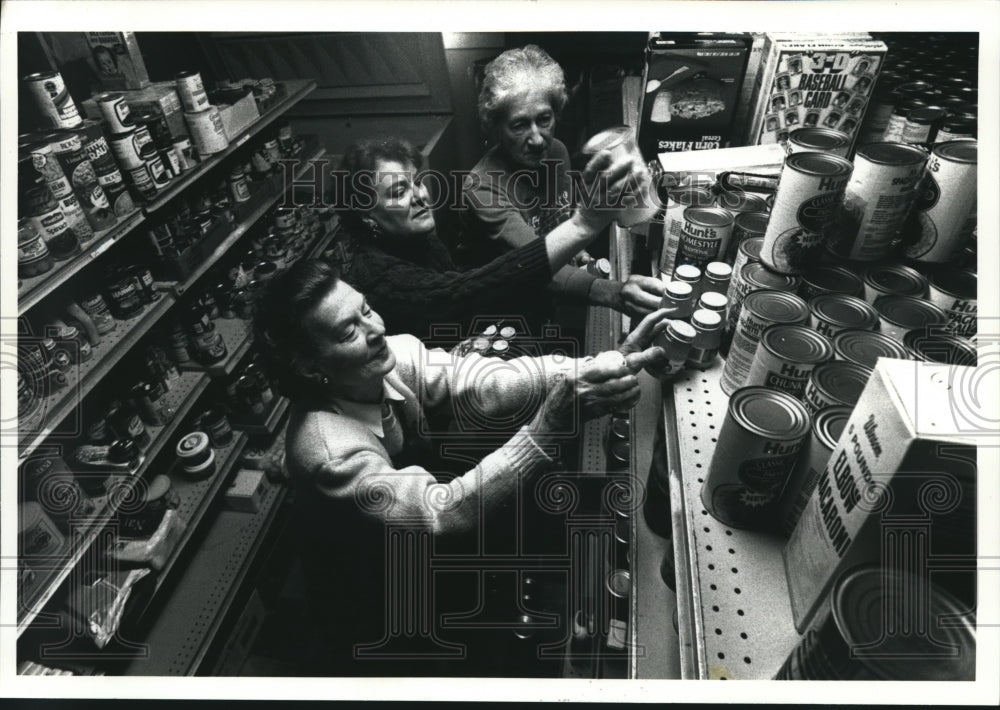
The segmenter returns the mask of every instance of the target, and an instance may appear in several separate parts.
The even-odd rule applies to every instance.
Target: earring
[[[321,378],[321,382],[324,386],[329,385],[329,381],[328,377],[324,376]]]

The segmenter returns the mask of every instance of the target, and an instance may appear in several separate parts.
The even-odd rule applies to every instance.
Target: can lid
[[[837,266],[820,266],[809,270],[802,277],[802,282],[823,291],[852,295],[859,293],[863,287],[861,278],[851,271],[843,267]]]
[[[721,227],[725,227],[733,224],[734,218],[730,212],[724,209],[716,207],[694,206],[689,206],[684,211],[683,216],[684,220],[700,226]]]
[[[499,332],[500,337],[509,340],[515,337],[517,333],[516,329],[511,326],[506,326],[501,328]]]
[[[865,301],[853,296],[842,294],[821,294],[812,298],[809,303],[810,312],[818,318],[842,327],[872,330],[878,325],[879,317],[875,309]]]
[[[675,298],[684,299],[690,297],[693,291],[692,287],[689,283],[682,281],[670,281],[665,288],[665,293]]]
[[[943,309],[931,302],[910,296],[890,295],[877,299],[873,307],[884,321],[908,329],[921,329],[929,326],[947,323],[948,317]]]
[[[492,350],[499,353],[503,353],[509,351],[509,343],[505,340],[495,340],[492,345]]]
[[[946,118],[943,122],[941,128],[949,133],[958,134],[973,134],[977,126],[977,119],[973,117],[963,114],[957,114]]]
[[[768,269],[760,262],[753,262],[743,266],[741,274],[742,279],[753,287],[792,292],[796,290],[801,282],[801,278],[797,276],[779,274]]]
[[[704,329],[710,330],[721,326],[722,318],[718,310],[699,309],[692,314],[691,323]]]
[[[631,576],[629,571],[624,569],[614,569],[608,576],[606,586],[611,595],[620,598],[629,598],[631,589]]]
[[[841,331],[834,336],[833,341],[835,352],[842,359],[862,365],[873,369],[880,357],[909,360],[914,357],[907,347],[887,335],[868,330],[856,329],[847,329]]]
[[[853,411],[853,406],[835,405],[820,410],[814,415],[812,427],[813,434],[826,449],[832,450],[837,444],[845,427]]]
[[[696,185],[685,185],[668,190],[668,198],[675,203],[683,205],[697,205],[706,206],[712,204],[713,198],[712,192],[707,188]]]
[[[208,434],[198,431],[189,433],[179,440],[176,449],[177,456],[183,459],[196,458],[203,454],[205,450],[210,446]]]
[[[760,386],[752,386],[739,389],[731,396],[729,404],[729,413],[740,426],[758,435],[777,440],[801,440],[810,430],[810,417],[802,402],[787,393]]]
[[[759,212],[766,210],[766,204],[763,198],[755,194],[743,191],[732,191],[724,190],[717,195],[715,199],[717,205],[721,208],[737,212]]]
[[[728,302],[727,297],[721,293],[710,291],[701,294],[699,301],[699,305],[710,311],[718,312],[724,310]]]
[[[853,169],[852,163],[844,158],[827,153],[811,152],[799,152],[788,156],[785,161],[785,166],[799,172],[811,175],[828,177],[846,175],[850,174]]]
[[[690,342],[696,336],[696,332],[692,326],[686,322],[679,320],[670,320],[668,323],[667,329],[678,339],[684,342]]]
[[[857,150],[857,155],[877,164],[902,166],[926,162],[928,156],[925,152],[914,146],[900,143],[884,142],[865,144]]]
[[[841,148],[850,144],[850,137],[845,133],[834,129],[819,127],[801,127],[790,132],[789,141],[797,145],[822,151]]]
[[[978,354],[974,345],[967,339],[957,336],[940,333],[928,334],[919,330],[912,330],[904,335],[903,343],[922,361],[951,365],[958,365],[976,367],[978,360]]]
[[[858,658],[874,675],[886,680],[971,680],[975,678],[976,668],[975,635],[963,605],[947,592],[929,581],[907,572],[874,565],[868,565],[845,572],[837,581],[832,597],[832,617],[848,649],[878,646],[878,654],[863,655]],[[885,634],[887,622],[901,629],[918,628],[929,620],[951,618],[948,624],[935,624],[929,633]],[[893,619],[887,620],[886,613],[893,613]],[[949,654],[941,654],[943,648],[949,648]],[[918,598],[924,601],[920,605],[913,601]]]
[[[901,295],[922,295],[927,287],[927,279],[912,268],[897,264],[885,264],[870,266],[865,273],[864,282],[878,291]]]
[[[744,232],[763,237],[766,232],[767,226],[769,219],[769,214],[765,211],[761,210],[756,212],[742,212],[735,217],[733,224]],[[742,241],[741,246],[746,243],[749,239]]]
[[[597,259],[595,269],[601,274],[605,276],[610,276],[611,272],[611,266],[610,261],[606,258],[601,258]]]
[[[731,265],[725,262],[710,262],[705,269],[705,274],[711,278],[721,280],[730,278],[732,273],[732,269]]]
[[[488,351],[490,348],[490,342],[488,338],[482,337],[478,337],[473,341],[472,348],[475,352],[479,352],[480,353]]]
[[[977,149],[978,143],[974,140],[959,140],[936,144],[933,150],[934,155],[955,162],[959,162],[973,164],[977,163]]]
[[[962,269],[948,269],[935,273],[931,278],[931,282],[935,288],[951,296],[964,299],[976,299],[978,290],[978,277],[976,273],[970,270]]]
[[[929,125],[943,118],[946,114],[943,108],[928,106],[912,109],[907,117],[907,121],[921,125]]]
[[[824,363],[833,357],[833,347],[829,339],[812,329],[801,325],[777,324],[765,329],[761,336],[761,345],[780,359],[797,363],[814,364]]]
[[[482,335],[488,337],[492,337],[498,334],[498,327],[495,325],[490,325],[482,331]]]
[[[815,367],[810,377],[810,383],[826,397],[833,400],[852,407],[856,404],[872,373],[871,368],[848,361],[831,361]]]
[[[689,264],[683,264],[676,267],[674,271],[674,275],[678,281],[687,282],[696,282],[700,280],[702,273],[696,266]]]
[[[760,260],[760,256],[763,246],[764,237],[754,237],[743,240],[740,244],[738,251],[746,257],[749,263],[758,263]]]

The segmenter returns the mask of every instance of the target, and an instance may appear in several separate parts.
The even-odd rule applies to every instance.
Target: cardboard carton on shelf
[[[134,32],[85,32],[91,55],[91,63],[105,90],[140,89],[148,86],[150,82],[144,61],[138,47]]]
[[[783,552],[794,623],[800,633],[806,627],[836,580],[847,569],[863,563],[879,563],[913,572],[946,588],[967,603],[974,605],[976,534],[977,444],[996,443],[996,432],[982,428],[982,421],[998,421],[996,400],[977,403],[968,397],[968,388],[977,382],[976,368],[880,358]],[[936,561],[945,557],[968,561],[962,569],[935,569]]]
[[[164,118],[171,135],[175,139],[186,137],[189,135],[184,119],[184,114],[173,80],[153,83],[141,89],[121,91],[132,114],[151,113],[160,115]],[[96,95],[82,101],[82,109],[87,117],[96,120],[101,120],[102,116],[96,102]]]

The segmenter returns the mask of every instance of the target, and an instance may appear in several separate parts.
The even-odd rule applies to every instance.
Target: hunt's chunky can
[[[810,327],[828,337],[832,337],[838,332],[849,329],[874,330],[878,328],[879,322],[878,312],[869,304],[858,298],[841,294],[820,294],[809,301],[810,319]]]
[[[740,213],[736,215],[729,247],[725,256],[727,260],[739,258],[739,251],[741,246],[745,241],[756,238],[760,238],[760,244],[763,245],[763,238],[766,232],[769,215],[766,211],[747,213]],[[760,248],[758,247],[753,257],[759,261]],[[737,265],[734,261],[734,274],[738,272]]]
[[[872,373],[872,369],[852,362],[834,360],[818,366],[812,371],[804,393],[803,401],[811,416],[828,407],[840,405],[854,408]]]
[[[662,248],[659,265],[659,271],[662,279],[668,280],[672,277],[681,238],[684,211],[690,206],[708,206],[712,204],[713,197],[710,190],[702,187],[694,186],[685,186],[669,190],[666,205],[664,212]]]
[[[801,152],[815,152],[828,153],[846,158],[851,146],[850,137],[844,132],[828,128],[814,127],[802,127],[789,132],[789,139],[785,147],[788,155]]]
[[[975,272],[962,269],[948,269],[935,274],[930,280],[929,291],[929,301],[944,310],[948,317],[947,330],[961,336],[970,337],[977,333],[977,321],[978,307],[977,302],[978,278]]]
[[[977,174],[977,141],[954,141],[935,145],[928,161],[914,206],[913,218],[906,227],[909,232],[905,254],[908,258],[925,263],[946,263],[956,256],[975,225],[974,213],[976,206]]]
[[[96,102],[103,118],[112,133],[123,133],[134,129],[135,123],[122,93],[104,93],[96,96]]]
[[[926,333],[930,329],[943,330],[948,322],[948,314],[938,306],[929,301],[909,296],[886,296],[878,300],[873,306],[879,315],[881,332],[902,342],[907,332],[915,329]]]
[[[817,680],[970,681],[976,678],[976,638],[964,604],[928,579],[906,571],[871,564],[848,571],[837,580],[828,606],[824,606],[776,674],[774,680]]]
[[[805,302],[793,293],[767,289],[761,289],[749,293],[743,300],[743,304],[730,346],[721,380],[721,387],[726,394],[730,394],[743,385],[749,373],[763,330],[770,325],[779,324],[800,324],[807,320],[809,312]]]
[[[922,297],[928,292],[928,281],[923,275],[911,268],[898,264],[879,264],[868,267],[864,276],[864,297],[866,301],[873,304],[879,298],[890,295],[900,295]]]
[[[202,111],[210,105],[199,71],[184,71],[175,75],[175,83],[179,99],[185,112],[197,112]]]
[[[60,73],[55,71],[46,73],[36,73],[25,76],[23,80],[43,116],[56,128],[71,128],[79,125],[82,119],[76,106],[65,85]]]
[[[822,294],[842,294],[852,296],[859,296],[863,290],[863,283],[861,278],[847,268],[839,266],[821,266],[812,268],[803,274],[798,294],[807,301]]]
[[[758,262],[746,263],[738,273],[734,272],[727,295],[727,328],[730,332],[734,332],[738,323],[744,299],[750,292],[759,289],[771,289],[779,291],[796,292],[801,280],[797,277],[773,273],[762,264]]]
[[[810,266],[821,253],[836,224],[844,193],[852,171],[852,164],[844,158],[824,153],[804,152],[791,154],[786,158],[770,216],[761,255],[762,262],[779,273],[798,274]]]
[[[701,490],[702,503],[712,516],[733,528],[768,529],[772,527],[778,497],[790,474],[810,426],[809,414],[801,402],[788,394],[763,387],[748,387],[736,390],[731,396],[709,469]]]
[[[799,399],[803,397],[808,378],[815,367],[833,358],[833,346],[826,337],[805,326],[780,324],[768,327],[763,332],[746,380],[746,386],[761,386],[785,392]]]
[[[825,468],[853,411],[853,407],[836,405],[821,410],[812,417],[811,434],[781,495],[778,515],[779,527],[782,533],[790,535],[815,488],[818,478]]]
[[[200,156],[210,155],[225,150],[228,146],[228,139],[225,133],[220,113],[216,107],[210,106],[198,112],[185,112],[185,119],[190,130],[192,140]]]
[[[832,338],[836,360],[847,361],[873,369],[880,357],[909,360],[913,359],[913,354],[906,346],[887,335],[869,330],[847,329],[839,332]]]
[[[848,259],[863,261],[873,261],[885,257],[890,251],[911,207],[927,160],[926,153],[916,147],[894,143],[875,143],[861,147],[855,155],[853,173],[846,188],[843,207],[835,236],[831,243],[831,251]]]

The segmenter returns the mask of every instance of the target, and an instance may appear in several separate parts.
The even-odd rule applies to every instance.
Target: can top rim
[[[978,276],[975,272],[965,269],[954,269],[939,272],[933,275],[930,281],[935,288],[950,296],[966,299],[976,298],[978,293]]]
[[[850,284],[849,291],[843,291],[849,295],[856,293],[862,288],[862,280],[857,274],[842,266],[827,265],[813,268],[802,275],[802,282],[822,289],[838,291]]]
[[[743,428],[757,435],[784,441],[800,440],[808,433],[810,426],[810,416],[801,401],[787,393],[761,386],[752,386],[739,389],[731,396],[728,409],[734,420]]]
[[[915,295],[922,294],[927,286],[927,278],[912,268],[899,264],[869,266],[864,275],[864,283],[880,291],[891,291],[899,295]]]
[[[834,360],[817,366],[813,371],[810,379],[814,387],[820,391],[824,396],[851,407],[856,403],[873,372],[872,368],[850,361],[840,361]]]
[[[805,326],[794,324],[777,324],[765,328],[761,335],[760,344],[773,355],[781,359],[804,364],[819,364],[830,360],[833,355],[833,347],[829,339],[812,329]]]
[[[785,166],[790,167],[795,171],[811,175],[827,177],[846,175],[853,171],[853,165],[846,159],[832,154],[809,151],[802,151],[788,156],[785,161]]]
[[[952,141],[936,144],[933,149],[933,154],[941,158],[947,159],[951,161],[969,164],[977,164],[978,143],[974,140],[967,140],[962,140]]]
[[[743,265],[741,277],[743,280],[755,285],[759,284],[761,288],[780,290],[780,287],[786,287],[790,289],[795,289],[801,283],[801,279],[797,276],[781,274],[771,271],[762,263],[758,261]],[[764,279],[756,278],[762,274],[766,275]]]
[[[918,329],[910,331],[904,335],[903,343],[915,353],[918,358],[926,362],[933,362],[950,365],[969,366],[976,366],[978,359],[978,352],[973,344],[960,336],[938,333],[928,336]]]
[[[948,317],[944,310],[935,304],[924,299],[903,295],[889,295],[876,300],[874,307],[880,318],[892,324],[902,326],[908,329],[921,328],[932,325],[942,325],[948,321]]]
[[[878,312],[868,303],[857,297],[838,293],[827,293],[818,295],[811,299],[808,305],[811,313],[816,316],[837,325],[863,329],[873,328],[878,322]]]
[[[789,141],[801,146],[820,149],[830,149],[843,147],[849,144],[850,138],[845,132],[823,127],[801,127],[792,131],[789,135]]]
[[[874,368],[878,359],[882,357],[907,360],[912,358],[912,354],[908,347],[887,335],[869,330],[857,329],[844,329],[833,337],[835,352],[846,360],[860,364],[867,367]]]
[[[836,446],[845,427],[853,411],[853,407],[844,405],[834,405],[822,409],[814,415],[812,430],[821,443],[828,449],[832,449]]]
[[[730,211],[720,207],[713,207],[697,205],[691,205],[686,208],[683,214],[684,220],[701,226],[724,227],[731,225],[734,221],[734,217]]]
[[[923,151],[912,145],[889,142],[877,142],[864,145],[858,149],[857,155],[861,156],[873,163],[885,165],[907,165],[926,162],[928,155]]]
[[[743,310],[757,316],[774,322],[795,324],[800,323],[808,317],[809,311],[805,301],[795,294],[784,291],[764,288],[751,291],[743,300]]]

